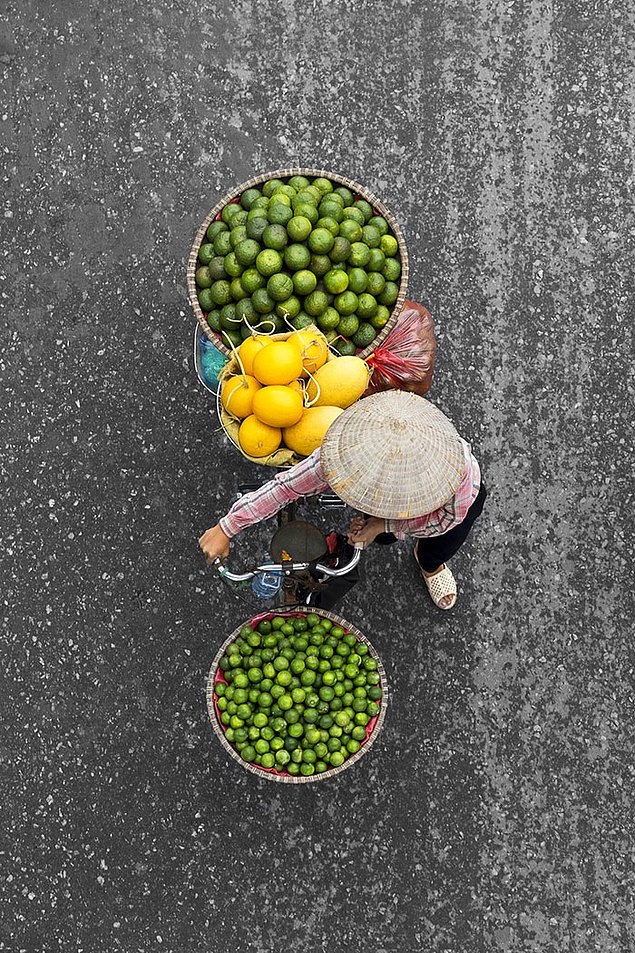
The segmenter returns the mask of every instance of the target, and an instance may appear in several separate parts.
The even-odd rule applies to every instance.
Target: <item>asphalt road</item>
[[[627,0],[502,2],[223,2],[216,4],[5,0],[0,13],[2,172],[2,340],[0,409],[2,458],[2,854],[0,949],[12,953],[247,953],[285,950],[306,953],[627,953],[634,950],[632,424],[634,16]],[[450,416],[481,462],[491,496],[469,542],[453,562],[461,595],[451,614],[436,610],[419,582],[408,546],[366,553],[362,578],[339,611],[372,639],[388,671],[391,701],[382,735],[366,757],[332,781],[295,786],[260,781],[229,759],[211,732],[205,705],[205,676],[221,641],[251,613],[202,566],[195,539],[228,506],[238,482],[262,475],[224,441],[190,361],[194,319],[185,291],[185,263],[197,225],[225,192],[254,174],[294,166],[323,168],[357,180],[380,196],[404,227],[411,258],[409,296],[426,304],[434,316],[440,346],[431,398]]]

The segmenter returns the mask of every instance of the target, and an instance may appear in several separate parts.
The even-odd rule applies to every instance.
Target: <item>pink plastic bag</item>
[[[413,392],[421,396],[425,395],[431,387],[436,351],[436,341],[432,317],[425,307],[415,302],[406,300],[395,325],[387,337],[366,361],[374,369],[365,395],[391,389],[397,389]]]

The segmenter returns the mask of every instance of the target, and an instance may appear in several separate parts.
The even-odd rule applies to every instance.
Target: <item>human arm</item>
[[[228,556],[230,548],[230,539],[221,528],[219,524],[210,528],[199,538],[198,543],[204,554],[208,562],[212,563],[217,558],[223,559]]]
[[[360,548],[365,548],[381,533],[385,531],[385,520],[375,517],[366,518],[362,516],[357,516],[352,521],[349,527],[348,534],[348,540],[351,544]]]

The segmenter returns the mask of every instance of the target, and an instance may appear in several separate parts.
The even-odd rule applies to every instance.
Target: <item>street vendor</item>
[[[240,531],[278,512],[290,501],[331,489],[348,505],[360,511],[348,527],[348,541],[361,549],[372,543],[388,543],[414,538],[414,556],[433,603],[444,611],[456,604],[458,586],[447,563],[463,544],[484,506],[486,492],[478,463],[468,443],[461,438],[450,421],[433,403],[415,394],[391,389],[359,400],[343,412],[330,427],[320,448],[301,462],[282,472],[258,489],[243,496],[218,522],[200,537],[199,544],[208,561],[228,557],[231,539]]]

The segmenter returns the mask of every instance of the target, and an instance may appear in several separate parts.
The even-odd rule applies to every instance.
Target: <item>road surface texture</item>
[[[463,0],[231,3],[4,0],[0,22],[2,166],[2,673],[2,852],[0,950],[12,953],[362,953],[625,953],[635,950],[633,850],[632,429],[634,13],[627,0]],[[204,567],[195,540],[230,503],[238,483],[263,476],[220,435],[213,405],[193,372],[190,341],[196,323],[186,295],[185,264],[197,226],[225,192],[256,174],[295,165],[341,173],[378,194],[403,226],[411,258],[409,296],[427,305],[435,319],[440,351],[431,396],[472,443],[491,493],[483,516],[454,565],[461,595],[452,613],[434,609],[406,545],[366,552],[362,580],[338,610],[372,639],[388,671],[390,702],[384,729],[367,757],[332,781],[293,786],[261,781],[229,759],[211,731],[205,704],[205,678],[221,641],[253,611]],[[248,557],[261,543],[257,532],[242,548]]]

